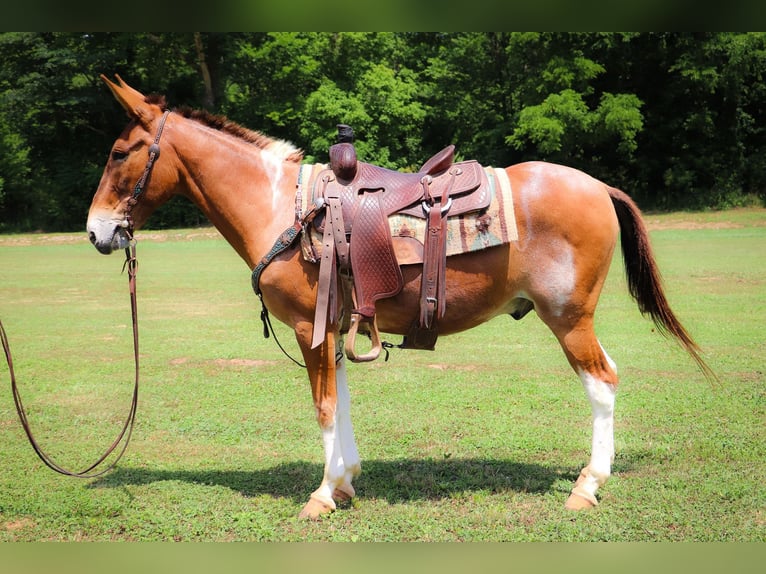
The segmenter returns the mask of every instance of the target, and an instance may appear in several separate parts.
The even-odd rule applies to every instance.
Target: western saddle
[[[312,224],[322,236],[318,292],[312,346],[317,347],[324,339],[328,323],[332,325],[341,320],[341,332],[348,332],[344,351],[350,360],[360,362],[376,360],[382,348],[375,315],[376,300],[396,296],[403,288],[403,277],[394,249],[388,219],[391,214],[406,214],[426,220],[426,235],[423,239],[423,268],[420,299],[420,313],[400,346],[404,348],[433,349],[438,335],[438,321],[446,311],[445,292],[447,217],[484,209],[489,206],[491,196],[485,170],[475,161],[454,162],[454,145],[448,146],[428,160],[417,173],[404,173],[357,161],[351,127],[340,124],[337,144],[330,146],[330,166],[318,174],[313,208],[303,221],[304,230]],[[371,337],[371,350],[365,354],[356,354],[355,337],[360,330]],[[341,278],[342,316],[338,317],[338,278]]]

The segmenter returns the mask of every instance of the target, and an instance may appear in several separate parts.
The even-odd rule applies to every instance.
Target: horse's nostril
[[[89,235],[89,239],[91,243],[95,245],[96,241],[96,236],[94,232],[90,230]]]

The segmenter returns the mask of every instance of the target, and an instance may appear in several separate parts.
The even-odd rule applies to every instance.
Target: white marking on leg
[[[338,440],[336,431],[337,425],[335,422],[331,425],[322,429],[322,437],[325,453],[325,463],[323,480],[318,489],[313,492],[311,496],[327,505],[333,509],[337,508],[331,495],[339,481],[338,477],[339,473],[339,467],[342,468],[342,458],[338,444]]]
[[[592,449],[590,463],[582,472],[580,478],[572,492],[596,504],[595,493],[600,486],[604,484],[611,474],[611,465],[614,455],[613,419],[616,390],[614,386],[598,379],[589,373],[580,370],[579,374],[591,404],[593,421]]]
[[[599,345],[603,354],[607,361],[610,366],[615,373],[617,373],[617,366],[616,364],[609,355],[599,341]]]
[[[345,366],[345,359],[341,359],[336,369],[336,391],[337,399],[335,412],[332,425],[322,429],[322,435],[325,453],[325,467],[322,485],[311,495],[334,509],[336,506],[332,496],[335,490],[339,489],[350,497],[354,496],[355,492],[352,485],[353,478],[358,475],[361,469],[359,456],[355,442],[350,413],[350,397]]]
[[[347,493],[353,496],[354,492],[350,481],[361,472],[360,458],[357,450],[351,418],[351,404],[344,356],[341,357],[336,369],[336,379],[337,405],[336,416],[341,449],[345,471],[344,476],[344,485],[348,487]]]

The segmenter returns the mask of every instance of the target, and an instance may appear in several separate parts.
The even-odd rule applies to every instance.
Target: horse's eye
[[[127,157],[128,153],[121,151],[115,150],[113,150],[111,156],[114,161],[119,161],[123,160]]]

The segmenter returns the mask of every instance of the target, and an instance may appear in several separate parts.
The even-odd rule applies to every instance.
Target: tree
[[[8,229],[80,229],[115,135],[124,128],[125,118],[99,80],[99,73],[119,73],[139,88],[153,83],[157,91],[163,90],[182,103],[197,104],[200,85],[196,80],[194,44],[191,35],[172,35],[100,33],[90,34],[62,33],[2,33],[0,37],[0,127],[4,144],[0,147],[3,185],[2,226]],[[20,170],[24,165],[27,178],[9,177],[11,169]]]
[[[636,179],[647,184],[641,195],[646,203],[661,208],[713,206],[720,207],[737,204],[749,193],[764,195],[764,164],[762,159],[764,150],[763,111],[764,93],[762,81],[766,68],[763,33],[652,33],[637,36],[632,40],[637,52],[643,54],[644,74],[633,74],[631,78],[634,89],[646,103],[646,126],[639,138],[641,168]]]
[[[599,34],[520,33],[512,35],[508,49],[514,95],[517,112],[515,126],[506,138],[506,142],[520,153],[522,159],[542,159],[574,166],[617,185],[624,185],[629,178],[629,168],[634,162],[638,147],[637,138],[644,128],[643,101],[626,86],[616,83],[598,81],[609,73],[604,58],[610,51],[620,49],[622,37]],[[626,91],[615,93],[614,88]]]
[[[337,123],[348,123],[356,130],[359,158],[393,168],[411,170],[448,143],[456,143],[458,158],[475,158],[487,165],[502,166],[529,159],[545,159],[577,167],[629,192],[644,208],[717,207],[739,204],[751,197],[766,198],[766,33],[414,33],[410,32],[282,33],[6,33],[0,33],[0,230],[80,229],[112,142],[125,125],[125,115],[101,83],[98,74],[118,74],[141,91],[165,94],[170,106],[202,107],[275,137],[291,140],[306,151],[306,160],[327,161],[327,150],[335,139]],[[163,207],[151,221],[152,226],[186,226],[203,221],[191,204],[178,199]]]
[[[408,167],[419,150],[425,114],[420,98],[417,75],[405,65],[406,44],[403,38],[393,33],[273,33],[239,38],[228,91],[229,101],[225,109],[228,116],[272,136],[290,140],[306,150],[307,156],[326,162],[328,148],[334,141],[337,123],[346,123],[353,127],[358,138],[357,146],[360,157],[391,167]]]
[[[513,113],[513,93],[509,86],[509,65],[507,49],[510,35],[506,33],[456,33],[436,36],[433,40],[433,54],[428,59],[428,67],[423,70],[420,82],[425,88],[429,113],[426,123],[426,139],[432,151],[448,143],[456,144],[459,157],[476,158],[487,164],[506,165],[513,162],[513,154],[504,141],[506,134],[512,129]],[[424,50],[424,42],[419,49]]]

